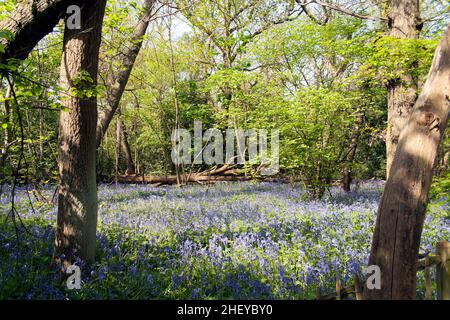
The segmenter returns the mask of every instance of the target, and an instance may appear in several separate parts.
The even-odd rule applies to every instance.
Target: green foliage
[[[324,24],[319,24],[304,15],[295,18],[296,0],[249,0],[199,1],[177,0],[182,20],[186,20],[191,30],[182,36],[162,8],[151,24],[142,49],[137,59],[119,107],[137,173],[161,175],[175,173],[171,158],[171,132],[176,126],[175,108],[179,109],[179,126],[193,131],[194,121],[201,121],[204,129],[275,129],[280,131],[280,175],[304,184],[307,194],[292,189],[292,197],[281,200],[279,195],[266,198],[267,210],[262,207],[259,199],[246,190],[234,190],[235,195],[211,202],[210,189],[180,189],[162,203],[155,196],[161,192],[136,189],[117,194],[108,186],[109,197],[100,203],[102,213],[118,223],[99,223],[98,261],[89,276],[91,281],[79,292],[67,292],[48,268],[53,245],[54,208],[49,204],[39,203],[38,215],[47,215],[46,219],[25,219],[26,225],[43,234],[39,240],[26,236],[23,247],[28,273],[24,276],[11,270],[12,251],[6,250],[16,236],[11,225],[0,224],[0,263],[2,286],[0,298],[16,298],[15,293],[34,291],[37,296],[50,297],[57,292],[70,299],[97,298],[190,298],[195,285],[199,291],[195,293],[203,298],[234,297],[229,285],[215,291],[215,284],[225,284],[231,278],[242,284],[256,283],[263,289],[267,284],[278,298],[292,296],[282,285],[286,275],[295,279],[290,288],[303,289],[295,297],[310,297],[314,294],[308,283],[298,278],[299,270],[307,275],[325,268],[320,248],[326,248],[328,257],[348,263],[354,255],[344,251],[350,245],[362,251],[369,242],[374,210],[368,210],[364,198],[362,209],[346,210],[340,205],[324,220],[305,209],[308,197],[321,198],[346,170],[354,180],[384,177],[385,168],[386,86],[410,74],[421,85],[425,80],[437,42],[437,35],[449,19],[448,5],[426,0],[421,4],[426,28],[418,40],[398,39],[383,35],[382,23],[353,18],[333,11]],[[61,23],[52,34],[42,40],[25,61],[10,60],[0,65],[0,198],[15,173],[23,184],[57,182],[58,117],[67,93],[60,92],[59,81],[63,27]],[[71,95],[84,99],[98,97],[100,109],[107,98],[107,85],[115,81],[117,73],[123,69],[120,58],[132,43],[130,39],[141,11],[140,1],[108,0],[103,29],[98,85],[94,85],[90,73],[80,71],[71,81]],[[450,198],[450,174],[444,158],[450,147],[448,136],[443,141],[435,179],[430,194],[429,218],[433,227],[424,229],[427,250],[440,240],[446,228]],[[109,180],[114,176],[115,159],[118,155],[120,174],[125,168],[124,152],[115,153],[118,144],[114,119],[98,152],[98,180]],[[228,239],[218,245],[220,256],[226,258],[220,268],[206,256],[186,257],[187,265],[179,265],[181,247],[187,240],[199,248],[201,254],[217,245],[210,240],[220,233]],[[260,245],[236,246],[237,238],[246,240],[248,235],[261,236],[276,240],[276,259],[265,259],[265,251]],[[316,279],[318,284],[332,286],[338,272],[349,270],[342,267]],[[0,20],[15,8],[17,1],[0,1]],[[183,199],[198,199],[205,194],[209,194],[198,211],[196,206],[183,208]],[[256,176],[259,158],[238,167],[247,174]],[[6,95],[9,85],[5,79],[6,74],[14,82],[14,97]],[[143,229],[134,228],[150,213],[155,215]],[[188,173],[208,169],[205,164],[184,168]],[[250,219],[261,215],[261,225],[241,219],[242,212]],[[12,32],[0,29],[0,39],[13,40]],[[31,209],[21,202],[18,209],[21,214],[29,214]],[[340,251],[335,248],[333,239],[342,240]],[[132,228],[119,225],[125,221],[133,221]],[[242,290],[244,296],[251,295],[251,286]],[[265,192],[264,184],[251,187]],[[195,222],[200,231],[194,231],[189,224]],[[242,210],[233,211],[237,203],[242,203]],[[225,223],[218,227],[215,221],[222,218]],[[292,202],[300,207],[289,212]],[[16,171],[23,152],[22,168]],[[347,194],[342,197],[349,201],[353,198]],[[202,210],[211,205],[208,215]],[[6,48],[0,44],[0,56]],[[142,282],[151,284],[142,290]],[[386,10],[383,3],[376,10]],[[249,277],[241,282],[242,274]],[[271,297],[267,291],[262,297]]]
[[[179,125],[192,131],[194,121],[202,121],[204,130],[215,127],[223,131],[228,128],[280,130],[280,159],[281,173],[306,185],[313,196],[320,197],[330,185],[341,179],[343,170],[349,171],[354,179],[384,178],[385,148],[383,138],[386,121],[386,84],[400,79],[404,74],[411,74],[421,84],[425,78],[436,43],[436,30],[445,24],[439,20],[431,27],[425,22],[426,34],[418,40],[396,39],[382,35],[382,26],[373,22],[335,13],[323,24],[318,24],[303,14],[295,19],[296,1],[204,1],[194,2],[179,0],[180,16],[170,21],[162,8],[161,17],[151,23],[140,54],[137,59],[120,105],[121,117],[125,127],[134,162],[140,174],[173,174],[170,137],[175,125],[175,105],[179,106]],[[25,153],[31,176],[44,181],[54,179],[56,171],[58,112],[62,111],[61,102],[64,98],[58,85],[63,25],[59,25],[56,32],[43,40],[24,63],[12,60],[0,67],[14,79],[20,114],[25,121]],[[90,75],[82,71],[72,79],[71,95],[82,98],[97,98],[101,105],[109,93],[104,84],[112,83],[123,67],[119,59],[132,43],[130,39],[142,9],[136,1],[115,0],[108,3],[104,21],[98,85],[94,87]],[[8,132],[11,145],[1,172],[7,182],[18,158],[20,131],[16,107],[10,115],[0,112],[1,138]],[[98,153],[98,172],[102,180],[114,175],[116,139],[114,119]],[[422,9],[426,16],[431,16],[444,6],[425,2]],[[191,29],[181,36],[176,26],[180,20],[186,21]],[[15,1],[5,1],[0,4],[3,13],[14,9]],[[258,160],[240,167],[252,175]],[[122,150],[119,154],[119,170],[124,171],[125,161]],[[11,38],[12,34],[0,30],[0,38]],[[5,97],[7,85],[3,80],[0,90]],[[194,166],[188,170],[204,170],[206,166]],[[355,154],[349,147],[356,143]],[[14,106],[10,96],[7,100]]]
[[[94,85],[94,81],[88,71],[81,71],[76,74],[71,80],[70,78],[71,86],[71,94],[76,97],[81,98],[90,98],[98,96],[99,89],[97,85]]]
[[[433,182],[432,187],[430,191],[431,197],[433,199],[437,200],[440,204],[450,203],[450,170],[446,170],[449,171],[444,175],[442,177],[438,177],[434,183]]]
[[[372,75],[379,78],[385,85],[392,81],[396,81],[405,75],[411,75],[414,79],[422,78],[426,76],[430,67],[433,54],[438,42],[437,40],[421,39],[402,39],[379,35],[371,44],[373,52],[366,64],[372,68],[375,73]]]
[[[46,181],[56,181],[56,151],[58,112],[62,110],[58,88],[59,66],[61,58],[60,46],[56,47],[62,40],[62,33],[49,36],[39,43],[38,48],[46,47],[50,49],[32,51],[30,55],[24,62],[12,59],[0,66],[5,75],[7,72],[14,85],[14,92],[17,99],[17,104],[11,92],[8,98],[6,94],[10,85],[4,79],[0,86],[0,121],[1,129],[0,133],[2,150],[7,150],[1,156],[0,177],[0,184],[11,183],[12,179],[12,174],[17,168],[18,161],[21,151],[21,139],[24,143],[24,157],[19,173],[19,183],[30,183]],[[22,121],[23,133],[22,137],[19,119],[19,114]],[[9,107],[6,111],[5,101]]]
[[[14,35],[10,31],[6,30],[0,30],[0,40],[3,39],[5,39],[9,41],[13,39]],[[3,44],[0,44],[0,54],[3,54],[5,52],[5,48]]]
[[[440,155],[436,164],[435,175],[430,190],[429,197],[432,201],[431,202],[431,207],[436,206],[448,204],[450,203],[450,168],[448,164],[450,152],[450,134],[447,129],[447,133],[444,137],[443,141],[441,142]],[[448,208],[448,216],[450,219],[450,208]]]
[[[2,0],[2,2],[0,2],[0,20],[4,19],[4,18],[8,17],[9,13],[12,12],[15,7],[17,3],[17,0]],[[0,32],[2,32],[1,30]],[[1,39],[1,35],[0,37]]]
[[[310,88],[299,91],[293,105],[289,105],[289,110],[284,110],[289,120],[283,122],[287,125],[282,127],[282,136],[289,137],[285,141],[286,156],[282,156],[282,160],[285,160],[285,168],[298,170],[306,179],[309,188],[320,188],[327,184],[335,176],[334,172],[339,172],[340,153],[342,142],[346,140],[346,135],[355,122],[355,118],[352,114],[352,102],[341,92],[333,92],[323,89]]]

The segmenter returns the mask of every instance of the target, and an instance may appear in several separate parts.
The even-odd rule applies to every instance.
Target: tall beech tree
[[[64,37],[63,54],[61,64],[60,85],[66,93],[62,99],[62,105],[69,110],[61,113],[59,125],[58,160],[59,175],[57,227],[55,245],[55,259],[64,254],[66,259],[70,261],[78,257],[89,263],[94,262],[97,218],[96,153],[97,104],[96,91],[99,51],[103,19],[107,0],[100,0],[87,3],[81,9],[81,30],[65,28]]]
[[[450,25],[436,49],[430,72],[419,97],[414,106],[412,113],[400,135],[396,152],[392,164],[391,169],[379,207],[369,261],[369,265],[378,265],[381,270],[381,290],[370,290],[366,289],[364,294],[366,299],[414,299],[416,295],[416,277],[419,248],[428,200],[428,193],[432,179],[434,166],[437,158],[439,145],[447,125],[450,112]]]
[[[391,166],[398,144],[400,133],[405,126],[413,109],[417,96],[417,79],[409,72],[405,70],[401,70],[401,75],[397,78],[390,80],[387,86],[388,92],[388,119],[386,135],[386,178],[389,174]],[[402,39],[417,39],[423,24],[420,17],[419,0],[389,0],[387,4],[388,28],[387,36]]]

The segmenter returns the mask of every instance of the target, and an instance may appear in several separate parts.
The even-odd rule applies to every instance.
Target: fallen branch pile
[[[254,179],[254,176],[244,175],[239,170],[233,168],[235,167],[230,165],[225,165],[219,168],[215,167],[206,171],[194,173],[187,173],[183,174],[179,177],[182,183],[210,183],[222,181],[245,181]],[[123,183],[133,183],[156,184],[162,185],[163,184],[177,184],[177,175],[172,175],[158,176],[146,175],[142,176],[138,175],[118,175],[117,181]]]

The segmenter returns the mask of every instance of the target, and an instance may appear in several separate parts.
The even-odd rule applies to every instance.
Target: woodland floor
[[[202,299],[230,298],[241,299],[313,299],[318,286],[325,292],[333,292],[336,278],[347,284],[355,273],[360,273],[367,260],[377,207],[383,186],[381,181],[359,183],[351,193],[345,194],[336,187],[321,201],[309,201],[301,187],[277,183],[224,183],[204,186],[193,185],[180,188],[172,186],[155,187],[144,185],[99,185],[99,221],[97,237],[97,263],[89,267],[82,265],[82,290],[68,290],[63,282],[59,281],[56,271],[50,268],[56,218],[56,206],[34,200],[32,209],[24,187],[19,190],[17,196],[17,208],[29,232],[19,230],[19,243],[11,219],[3,223],[9,208],[8,190],[4,187],[0,199],[2,209],[0,231],[0,299],[22,298],[29,299],[165,299],[173,298]],[[432,251],[437,241],[449,238],[450,233],[449,204],[430,204],[422,239],[421,252]],[[418,297],[423,296],[423,273],[418,274]],[[50,199],[55,187],[49,186],[43,192]]]

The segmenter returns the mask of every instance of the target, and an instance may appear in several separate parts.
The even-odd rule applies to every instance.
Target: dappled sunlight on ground
[[[377,207],[383,185],[382,181],[372,181],[359,184],[352,193],[346,194],[335,187],[321,201],[310,201],[299,187],[278,183],[240,183],[177,187],[155,187],[143,185],[99,185],[99,222],[97,240],[97,263],[90,267],[82,266],[82,290],[68,291],[63,283],[59,283],[54,271],[49,268],[54,236],[53,226],[56,220],[56,209],[53,205],[34,202],[34,213],[23,189],[18,195],[19,204],[18,208],[32,235],[22,231],[19,235],[19,248],[11,222],[0,233],[0,298],[98,298],[102,299],[121,298],[135,299],[182,298],[289,298],[313,298],[316,288],[332,289],[337,276],[347,283],[355,273],[360,273],[367,260]],[[446,239],[450,233],[450,222],[443,207],[432,206],[426,222],[422,243],[422,251],[431,251],[439,240]],[[9,202],[4,193],[0,200],[5,212]],[[50,199],[54,190],[49,187],[44,192]]]

